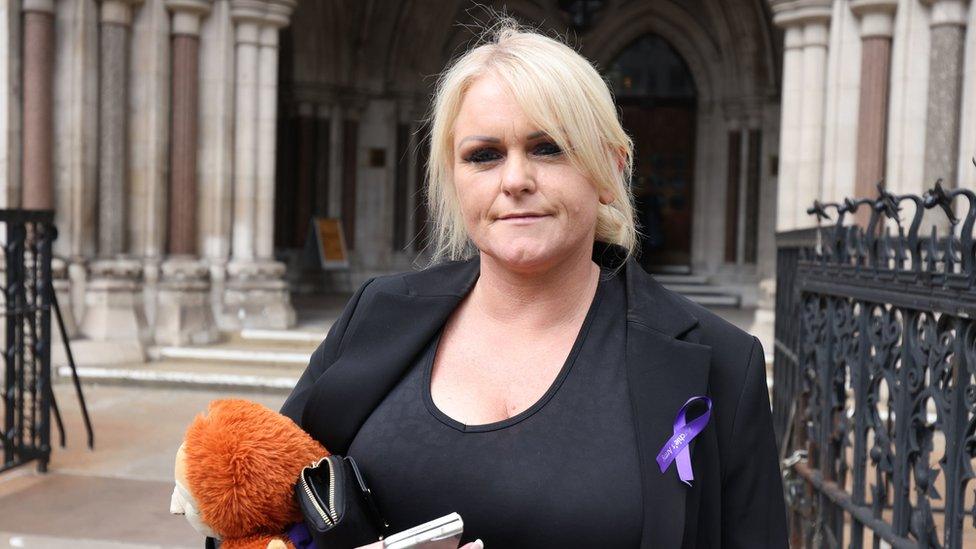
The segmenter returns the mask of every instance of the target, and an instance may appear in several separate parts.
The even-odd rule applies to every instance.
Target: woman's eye
[[[553,156],[562,153],[562,151],[560,147],[554,143],[543,143],[536,147],[536,152],[544,156]]]
[[[503,157],[497,150],[485,148],[486,149],[478,149],[468,154],[464,159],[467,163],[482,164],[498,160]],[[533,153],[540,156],[556,156],[563,152],[559,146],[554,143],[546,142],[538,145],[533,148]]]
[[[466,161],[474,163],[482,163],[498,159],[499,157],[498,153],[490,149],[478,149],[467,156]]]

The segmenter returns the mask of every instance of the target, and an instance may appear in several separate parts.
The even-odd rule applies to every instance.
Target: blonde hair
[[[629,183],[633,167],[633,142],[620,125],[614,100],[606,83],[590,63],[566,44],[533,31],[524,29],[511,17],[503,17],[482,35],[481,43],[454,61],[439,77],[427,121],[430,128],[430,151],[427,168],[426,199],[433,225],[427,247],[432,247],[431,262],[465,259],[474,252],[465,228],[453,182],[453,127],[466,91],[476,79],[490,72],[501,78],[532,122],[549,135],[567,155],[572,164],[601,190],[607,190],[613,198],[610,204],[600,204],[594,239],[622,246],[630,257],[637,245],[632,196]],[[621,156],[623,160],[623,171],[616,167]]]

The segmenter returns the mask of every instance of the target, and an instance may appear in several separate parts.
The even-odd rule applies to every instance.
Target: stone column
[[[22,162],[23,194],[22,207],[28,209],[53,209],[53,187],[52,178],[53,158],[52,151],[53,115],[53,87],[55,35],[54,30],[54,0],[25,0],[23,7],[23,141]]]
[[[210,0],[167,0],[166,6],[172,13],[172,48],[170,172],[168,240],[167,253],[171,255],[197,255],[197,167],[199,72],[199,43],[200,17],[209,12]]]
[[[58,290],[60,282],[55,278],[55,288],[58,292],[59,303],[67,321],[73,324],[83,318],[89,260],[97,255],[98,149],[99,97],[98,93],[99,39],[98,33],[99,5],[89,0],[84,2],[57,2],[55,39],[56,43],[54,87],[54,166],[53,175],[55,220],[60,234],[54,245],[54,253],[68,259],[66,271],[71,286]],[[58,353],[59,344],[52,347],[52,353]],[[55,268],[55,277],[59,276],[59,270]]]
[[[259,37],[265,9],[265,2],[257,0],[233,0],[232,5],[232,16],[235,26],[235,94],[234,133],[234,174],[232,245],[232,262],[250,261],[254,259],[255,207],[255,195],[257,160],[257,86]]]
[[[127,257],[126,190],[126,161],[128,154],[126,143],[127,76],[129,37],[133,6],[142,0],[102,0],[100,4],[99,165],[98,259],[90,264],[90,278],[86,290],[86,309],[81,329],[84,335],[95,341],[111,341],[115,360],[143,360],[145,356],[144,346],[149,340],[141,288],[143,273],[141,261]]]
[[[811,16],[804,25],[803,34],[803,82],[797,186],[797,195],[794,207],[799,217],[797,227],[811,226],[816,222],[805,214],[805,209],[822,196],[823,131],[824,127],[826,60],[827,54],[829,12],[825,12],[816,16]]]
[[[175,345],[212,343],[219,337],[214,320],[209,298],[209,266],[197,258],[198,235],[197,211],[198,199],[197,170],[199,67],[199,38],[201,18],[210,12],[211,0],[167,0],[166,6],[172,13],[172,86],[169,211],[169,235],[167,247],[168,256],[162,266],[162,276],[158,293],[155,335],[157,343]]]
[[[232,0],[232,14],[236,27],[236,80],[234,204],[232,255],[227,270],[222,323],[230,327],[289,328],[295,324],[295,316],[284,277],[285,265],[273,260],[275,141],[277,114],[277,66],[279,29],[288,23],[288,18],[296,4],[295,0]]]
[[[54,105],[55,0],[25,0],[22,8],[23,12],[23,131],[22,169],[23,185],[22,207],[26,209],[54,209],[53,155]],[[67,266],[61,258],[55,258],[53,262],[52,279],[68,337],[74,337],[77,332]]]
[[[274,213],[277,103],[279,40],[279,29],[288,24],[289,17],[296,4],[296,0],[274,0],[269,5],[264,24],[260,29],[258,60],[257,163],[256,215],[255,232],[255,256],[260,261],[273,261],[274,251]]]
[[[227,0],[219,0],[213,4],[211,13],[202,21],[200,37],[200,87],[199,158],[198,247],[201,257],[210,265],[211,307],[218,319],[222,310],[227,261],[230,257],[233,210],[233,173],[235,66],[235,33],[230,4]]]
[[[171,138],[170,134],[171,110],[171,16],[164,0],[146,0],[134,15],[129,50],[129,71],[127,78],[128,111],[126,144],[128,151],[125,183],[127,190],[126,223],[127,229],[126,252],[142,259],[144,264],[144,287],[147,306],[147,315],[151,322],[155,316],[155,305],[161,264],[166,252],[167,226],[167,197]]]
[[[891,53],[894,17],[898,0],[853,0],[850,5],[852,11],[860,20],[861,56],[857,138],[857,160],[854,193],[856,197],[871,197],[876,195],[876,183],[883,179],[886,159],[886,142]],[[866,227],[871,213],[863,207],[857,213],[855,220],[861,227]]]
[[[958,187],[959,144],[964,53],[968,1],[964,0],[924,0],[931,5],[928,89],[925,136],[924,187],[929,188],[940,177],[946,189]],[[931,225],[935,224],[940,234],[944,235],[949,227],[948,220],[942,212],[929,210],[926,214],[923,233],[928,236]]]
[[[807,224],[805,210],[820,193],[825,84],[826,52],[831,4],[830,0],[770,0],[775,24],[785,29],[780,134],[780,155],[778,175],[776,230],[790,230]]]
[[[795,206],[796,196],[797,159],[801,106],[802,80],[802,26],[795,24],[791,24],[785,28],[784,39],[783,70],[782,77],[780,143],[777,199],[778,205],[776,230],[788,230],[795,227],[798,216]]]
[[[129,41],[129,29],[132,17],[132,6],[141,0],[102,0],[100,15],[100,39],[99,166],[99,226],[98,253],[102,258],[127,253],[126,194],[125,182],[127,154],[126,141],[127,74]]]

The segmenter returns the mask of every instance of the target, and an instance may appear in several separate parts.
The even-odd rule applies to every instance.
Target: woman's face
[[[553,140],[534,126],[506,87],[492,73],[476,79],[465,94],[454,127],[454,183],[468,234],[479,250],[513,270],[523,272],[543,270],[558,264],[563,260],[591,249],[601,197],[595,186],[571,164],[568,158]],[[609,193],[602,197],[609,204]]]

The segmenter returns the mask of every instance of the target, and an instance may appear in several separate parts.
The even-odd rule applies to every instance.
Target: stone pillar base
[[[169,259],[162,264],[162,276],[158,287],[155,330],[155,342],[162,345],[171,345],[206,344],[216,342],[219,338],[219,333],[215,324],[209,297],[210,288],[208,265],[195,259],[177,257]]]
[[[63,320],[67,338],[72,339],[78,336],[78,328],[74,312],[71,281],[68,276],[68,267],[64,259],[52,257],[52,284]],[[60,341],[56,319],[52,309],[52,338],[56,341]]]
[[[145,360],[145,346],[150,339],[143,306],[141,283],[142,275],[142,264],[137,260],[124,258],[96,260],[90,266],[90,278],[86,290],[86,310],[81,326],[81,333],[91,340],[103,342],[113,342],[121,344],[120,348],[139,349],[142,356],[140,360]]]
[[[276,329],[287,329],[293,327],[296,322],[295,312],[291,304],[287,283],[283,279],[285,272],[285,265],[281,262],[256,260],[258,261],[231,261],[228,265],[223,300],[221,327],[233,330],[247,328]]]

